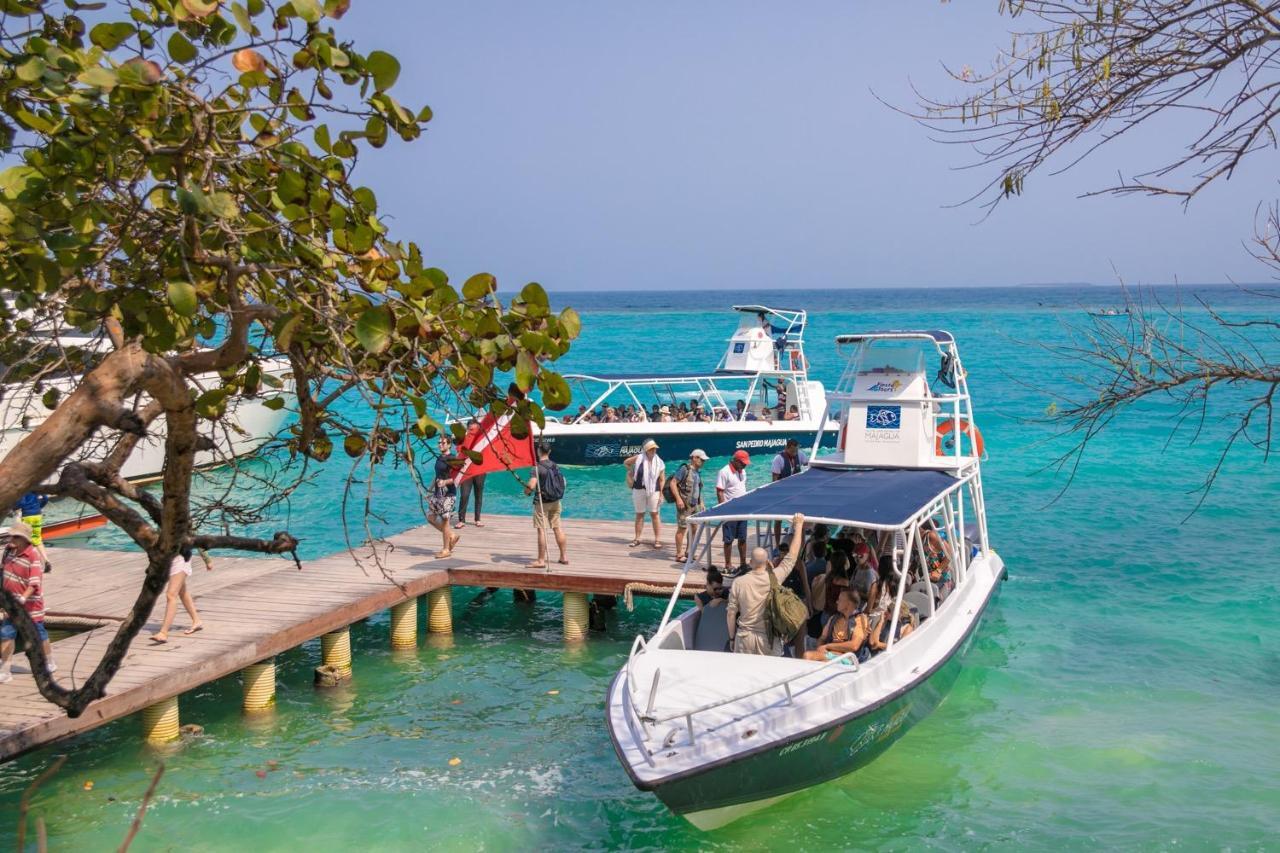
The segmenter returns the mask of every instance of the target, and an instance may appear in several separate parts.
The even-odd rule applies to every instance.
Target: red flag
[[[523,439],[516,439],[511,432],[511,412],[496,418],[491,412],[481,420],[479,430],[465,438],[461,447],[481,454],[480,462],[474,462],[467,456],[452,479],[455,484],[485,473],[533,466],[536,460],[532,435]]]

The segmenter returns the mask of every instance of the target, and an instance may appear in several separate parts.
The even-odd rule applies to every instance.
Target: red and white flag
[[[464,439],[460,447],[481,453],[481,459],[477,462],[464,455],[462,464],[452,479],[455,484],[485,473],[533,466],[536,460],[532,435],[519,440],[512,435],[510,424],[513,415],[509,412],[498,417],[488,412],[479,424],[479,430]]]

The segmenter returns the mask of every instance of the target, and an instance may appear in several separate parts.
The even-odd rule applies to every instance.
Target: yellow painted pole
[[[451,604],[451,588],[447,585],[430,591],[427,595],[428,603],[428,630],[432,633],[440,633],[445,634],[452,633]]]
[[[322,657],[322,665],[333,668],[348,675],[352,669],[352,660],[349,628],[343,628],[337,631],[322,635],[321,639]]]
[[[416,598],[411,598],[392,606],[391,611],[391,647],[401,649],[417,647],[417,627],[418,603]]]
[[[271,707],[275,701],[276,685],[274,657],[265,661],[250,665],[243,670],[243,710],[248,711],[257,711]]]
[[[579,641],[585,638],[588,630],[589,614],[588,599],[586,593],[566,592],[563,597],[564,638],[569,641]]]
[[[142,709],[143,738],[149,743],[165,743],[178,738],[180,733],[179,712],[179,698],[174,696]]]

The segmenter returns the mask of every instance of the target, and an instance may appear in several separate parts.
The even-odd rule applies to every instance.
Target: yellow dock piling
[[[452,634],[451,602],[451,588],[446,585],[428,592],[428,629],[431,633]]]
[[[179,711],[179,698],[174,696],[144,708],[142,712],[142,720],[143,736],[146,741],[153,744],[169,742],[178,738],[180,734]]]
[[[265,709],[274,705],[276,690],[275,665],[274,657],[265,661],[250,665],[243,670],[243,710],[251,712]]]
[[[565,592],[563,596],[564,626],[564,638],[569,641],[578,641],[585,638],[588,630],[589,614],[588,599],[586,593],[572,592]]]
[[[391,606],[391,647],[398,649],[417,648],[417,638],[418,604],[417,598],[411,598]]]
[[[338,670],[348,673],[352,670],[352,659],[349,627],[321,635],[322,665],[333,667]]]

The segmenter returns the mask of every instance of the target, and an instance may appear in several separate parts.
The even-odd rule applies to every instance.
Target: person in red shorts
[[[7,545],[0,556],[0,567],[3,573],[3,588],[21,603],[35,624],[46,656],[48,673],[53,673],[57,668],[52,657],[51,647],[44,624],[43,575],[43,558],[32,543],[33,533],[30,526],[21,521],[10,526]],[[17,630],[7,616],[0,623],[0,684],[11,680],[10,663],[14,652]]]

